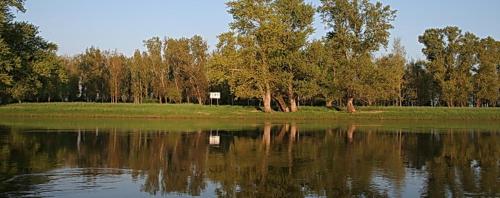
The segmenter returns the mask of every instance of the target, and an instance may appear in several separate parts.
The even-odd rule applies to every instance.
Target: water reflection
[[[236,197],[293,197],[316,196],[341,197],[358,196],[372,197],[398,196],[428,196],[433,197],[454,196],[500,196],[500,144],[500,133],[472,130],[444,130],[421,133],[402,131],[388,131],[362,126],[352,125],[345,127],[309,130],[301,130],[301,125],[293,123],[279,125],[268,123],[252,130],[238,131],[202,130],[184,133],[178,132],[132,130],[128,131],[113,129],[109,130],[39,131],[4,127],[0,128],[0,196],[75,196],[74,192],[91,189],[96,196],[105,196],[118,192],[130,192],[120,195],[133,197],[140,193],[153,196],[178,195]]]

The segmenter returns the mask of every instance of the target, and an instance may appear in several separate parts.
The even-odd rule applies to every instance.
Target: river
[[[183,197],[190,196],[213,197],[419,197],[461,197],[465,196],[500,197],[500,130],[496,127],[481,127],[465,124],[458,126],[454,123],[425,124],[349,123],[330,123],[326,124],[287,122],[256,122],[240,127],[238,123],[225,128],[223,124],[181,125],[186,127],[176,127],[175,122],[159,127],[163,121],[144,122],[140,125],[122,127],[118,124],[113,125],[67,124],[59,128],[57,124],[27,124],[35,121],[26,120],[22,122],[4,123],[0,124],[0,197]]]

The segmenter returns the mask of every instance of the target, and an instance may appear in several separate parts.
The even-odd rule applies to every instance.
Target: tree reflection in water
[[[78,168],[88,183],[97,182],[98,178],[109,176],[101,174],[104,168],[107,174],[123,175],[128,173],[134,181],[141,181],[141,191],[156,195],[166,195],[170,193],[181,193],[196,196],[207,190],[208,183],[216,184],[214,195],[225,197],[285,197],[324,196],[335,197],[358,196],[374,197],[383,196],[403,196],[407,193],[416,192],[423,196],[437,197],[450,196],[499,196],[500,158],[500,135],[495,132],[483,132],[472,130],[456,130],[419,132],[406,132],[399,130],[386,131],[372,127],[351,125],[337,128],[302,130],[300,124],[292,123],[277,125],[266,122],[260,128],[244,131],[218,131],[219,141],[209,145],[210,130],[190,132],[142,131],[138,129],[133,131],[105,130],[45,131],[32,132],[4,127],[0,129],[0,193],[10,193],[35,191],[43,184],[50,182],[50,177],[41,175],[27,179],[17,176],[63,169],[68,170]],[[414,185],[413,180],[418,180],[420,185]]]

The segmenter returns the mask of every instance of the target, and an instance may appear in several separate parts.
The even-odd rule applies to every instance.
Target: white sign
[[[212,145],[219,145],[220,143],[220,136],[216,135],[218,136],[213,135],[215,136],[210,135],[209,138],[209,144]]]
[[[220,92],[210,92],[210,99],[220,99]]]

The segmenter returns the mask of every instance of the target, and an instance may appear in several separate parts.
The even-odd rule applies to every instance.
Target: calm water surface
[[[355,124],[334,127],[307,127],[302,124],[287,123],[283,124],[262,123],[240,130],[205,129],[182,131],[104,128],[86,129],[50,129],[0,125],[0,197],[180,197],[191,196],[214,197],[381,197],[454,197],[472,196],[485,197],[500,197],[500,132],[495,129],[454,128],[456,129],[426,127],[415,129],[388,129],[378,126]]]

